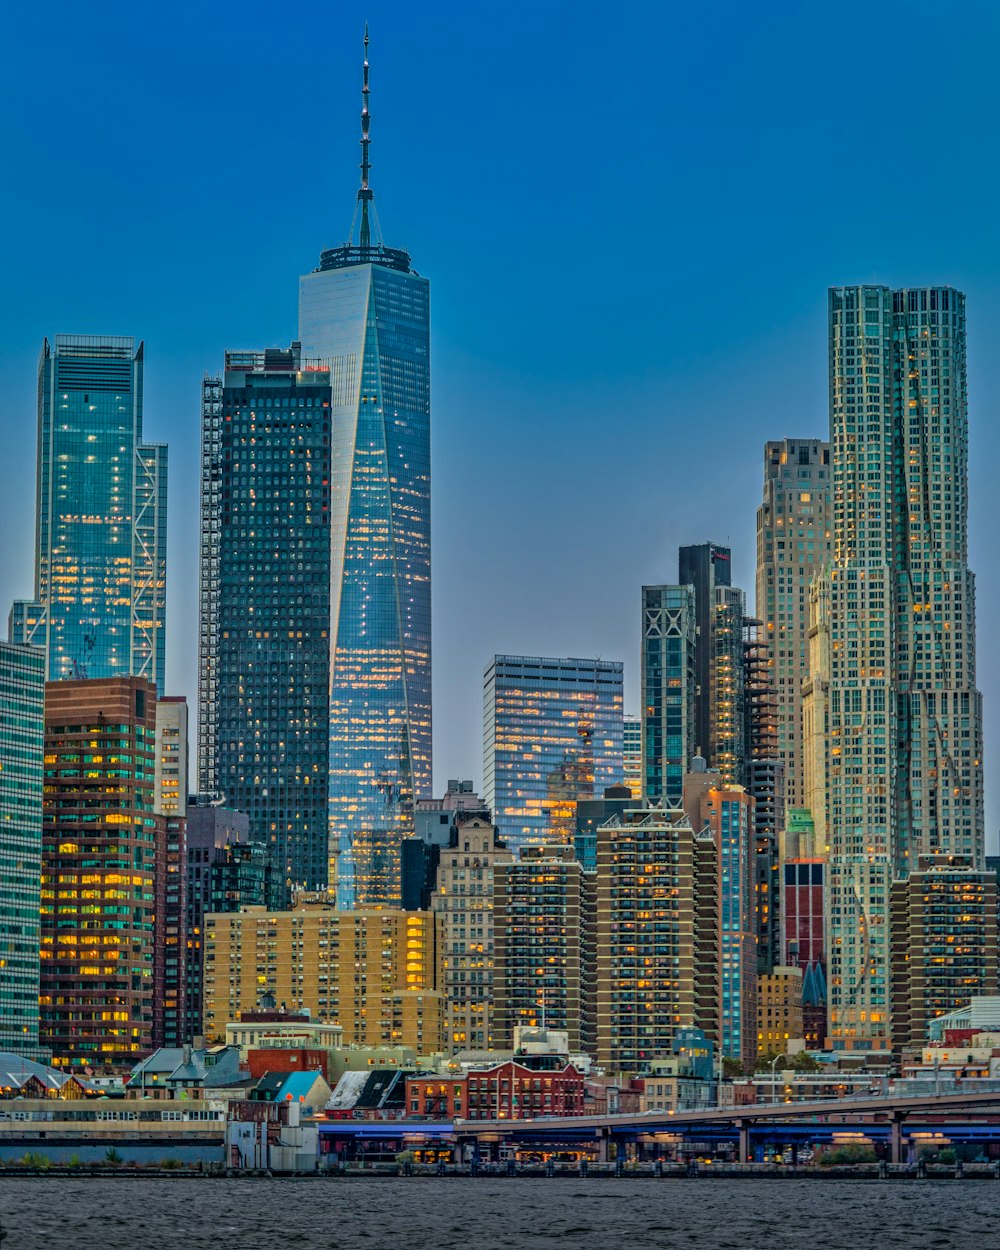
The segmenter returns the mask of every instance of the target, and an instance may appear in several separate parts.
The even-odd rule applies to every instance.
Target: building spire
[[[368,26],[365,22],[361,124],[361,139],[362,159],[360,167],[361,171],[361,183],[357,198],[361,213],[359,244],[363,250],[371,245],[370,234],[369,207],[373,199],[373,193],[369,186],[369,174],[370,170],[369,153],[370,138],[369,133],[370,120],[369,101],[370,94],[368,49],[369,41]]]

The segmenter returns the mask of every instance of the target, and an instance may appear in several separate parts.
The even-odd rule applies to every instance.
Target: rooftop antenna
[[[372,249],[372,223],[375,231],[375,248],[382,247],[381,231],[374,203],[374,193],[369,184],[370,165],[369,156],[370,135],[369,131],[371,117],[369,107],[370,90],[368,49],[369,43],[368,23],[365,24],[361,121],[361,140],[362,158],[360,166],[361,174],[361,184],[357,194],[355,210],[352,220],[348,246],[353,242],[355,224],[360,210],[359,246],[363,251]]]

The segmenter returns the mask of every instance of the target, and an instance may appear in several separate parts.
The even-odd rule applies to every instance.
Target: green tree
[[[791,1058],[790,1067],[796,1072],[803,1073],[815,1073],[823,1070],[824,1065],[812,1055],[803,1050]]]
[[[105,1152],[105,1160],[108,1164],[117,1165],[123,1162],[123,1158],[114,1146],[110,1146]]]

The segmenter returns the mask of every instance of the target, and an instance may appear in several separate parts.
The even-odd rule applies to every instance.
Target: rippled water
[[[617,1250],[687,1247],[703,1250],[853,1250],[938,1247],[984,1250],[1000,1245],[1000,1181],[869,1181],[736,1179],[592,1180],[566,1179],[131,1179],[0,1179],[0,1216],[8,1235],[2,1250],[193,1250],[204,1247],[231,1247],[235,1250],[354,1250],[437,1250],[444,1247],[504,1248],[613,1247]]]

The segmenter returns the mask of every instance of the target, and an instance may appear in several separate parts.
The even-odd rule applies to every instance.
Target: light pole
[[[772,1080],[771,1082],[772,1088],[772,1094],[771,1103],[774,1104],[777,1102],[776,1093],[776,1065],[779,1060],[785,1057],[784,1053],[778,1053],[770,1063]]]

